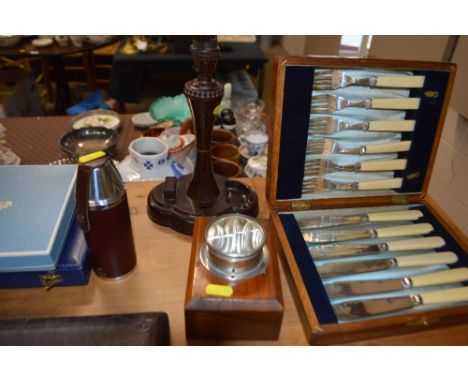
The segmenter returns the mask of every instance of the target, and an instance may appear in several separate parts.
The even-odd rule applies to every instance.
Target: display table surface
[[[186,345],[184,325],[184,300],[191,245],[191,237],[180,234],[168,228],[156,225],[148,217],[146,211],[146,202],[148,194],[157,183],[153,182],[126,183],[138,262],[136,270],[129,278],[116,282],[102,280],[92,274],[88,285],[77,287],[57,287],[47,291],[40,289],[0,289],[0,318],[22,318],[97,315],[119,313],[163,311],[168,313],[171,335],[171,344],[176,345]],[[284,301],[284,315],[279,341],[250,341],[208,342],[198,341],[193,344],[253,344],[276,345],[303,345],[307,344],[298,313],[292,295],[284,265],[281,260],[280,269]],[[356,342],[353,344],[385,344],[418,345],[429,344],[464,345],[468,344],[468,325],[427,331],[408,335]],[[241,179],[256,190],[259,198],[259,218],[268,218],[270,210],[265,198],[265,180],[261,178]],[[57,151],[55,138],[39,140],[33,137],[23,143],[34,159],[34,154],[46,149],[43,145],[48,143],[50,152]],[[23,125],[17,118],[0,120],[8,128],[7,135],[8,145],[21,156],[17,141],[8,137],[14,137],[13,131]],[[65,123],[69,120],[65,117],[57,118],[41,118],[39,122],[51,126],[61,121]],[[124,128],[123,133],[128,135],[129,140],[133,133],[137,136],[141,133],[128,126],[128,118],[124,116],[128,131]],[[118,155],[123,155],[127,142],[121,140],[122,150]]]
[[[73,117],[58,116],[56,117],[26,117],[0,118],[0,123],[4,125],[7,129],[6,134],[6,146],[11,148],[21,159],[21,164],[46,164],[59,159],[67,158],[68,154],[61,150],[59,143],[61,136],[72,129],[73,121]],[[131,115],[121,115],[121,129],[119,135],[119,139],[115,147],[114,152],[115,159],[119,161],[123,160],[128,153],[128,146],[131,141],[141,136],[143,132],[134,128],[131,119]]]

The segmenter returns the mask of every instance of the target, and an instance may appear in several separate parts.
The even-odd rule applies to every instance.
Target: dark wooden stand
[[[255,191],[239,182],[233,181],[228,181],[221,177],[215,176],[212,169],[211,150],[211,135],[213,127],[215,109],[221,102],[223,95],[223,88],[216,80],[212,79],[220,53],[216,36],[197,36],[190,48],[194,63],[194,68],[198,73],[198,77],[185,84],[184,92],[188,100],[193,117],[196,137],[197,156],[194,173],[178,179],[174,178],[167,178],[165,182],[159,185],[152,190],[148,197],[147,211],[150,218],[158,224],[169,226],[182,233],[192,234],[195,216],[215,216],[231,212],[237,212],[247,214],[254,217],[258,214],[258,201]]]
[[[268,263],[264,273],[249,279],[234,282],[216,277],[207,271],[200,259],[200,250],[205,241],[205,228],[209,221],[209,218],[197,218],[194,231],[185,302],[185,321],[186,337],[191,340],[200,339],[225,340],[232,339],[265,339],[272,340],[278,338],[283,316],[283,302],[279,272],[276,241],[267,221],[258,221],[264,228],[267,235],[266,245],[269,253]],[[233,294],[229,297],[221,297],[206,294],[205,289],[208,284],[227,285],[232,286]]]

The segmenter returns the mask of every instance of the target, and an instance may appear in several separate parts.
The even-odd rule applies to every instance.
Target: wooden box
[[[279,59],[276,71],[275,115],[273,128],[270,134],[266,195],[272,210],[271,219],[281,245],[283,257],[307,337],[311,344],[330,344],[385,337],[468,323],[468,303],[436,306],[425,309],[409,309],[387,315],[377,315],[364,319],[338,320],[324,285],[329,281],[316,270],[320,264],[312,258],[298,222],[308,216],[344,215],[402,209],[419,209],[423,214],[422,221],[432,225],[433,233],[424,236],[440,236],[445,243],[441,248],[406,252],[401,255],[446,251],[455,252],[458,260],[447,267],[456,268],[468,266],[468,240],[427,195],[427,191],[454,80],[456,67],[452,64],[371,59],[350,59],[331,57],[292,57]],[[357,171],[322,173],[326,167],[320,162],[319,170],[311,165],[313,159],[329,159],[344,161],[352,157],[356,161],[374,160],[403,161],[405,167],[391,171],[380,171],[368,174]],[[347,147],[397,143],[400,147],[399,152],[371,154],[349,155],[338,153],[319,154],[310,148],[325,136]],[[331,90],[320,88],[330,75],[337,76],[337,71],[359,78],[376,77],[378,85],[387,84],[401,87],[385,88],[353,85]],[[372,126],[377,131],[337,132],[324,131],[323,121],[329,116],[350,123]],[[350,100],[369,99],[368,108],[348,107],[337,111],[330,109],[330,103],[336,107],[336,99],[331,99],[330,94]],[[354,189],[328,191],[320,188],[324,183],[322,178],[336,184],[354,184]],[[407,109],[401,110],[371,109],[378,106],[393,107],[385,98],[400,98]],[[379,181],[392,188],[368,189],[369,181]],[[407,268],[420,273],[435,271],[439,268]],[[387,132],[378,131],[383,125],[400,130]],[[344,226],[323,229],[329,231],[350,228]],[[337,260],[342,261],[366,259],[361,257]],[[411,145],[404,150],[400,146],[409,141]],[[385,76],[398,77],[386,83]],[[390,257],[389,251],[377,256]],[[462,287],[468,284],[464,282],[452,286]],[[328,103],[322,107],[324,94]],[[400,77],[411,76],[409,82]],[[409,294],[412,288],[403,292]],[[382,296],[375,293],[374,298]]]
[[[216,276],[209,272],[203,265],[199,255],[205,238],[205,229],[210,220],[206,217],[198,217],[195,222],[185,301],[185,327],[187,339],[192,340],[200,339],[223,340],[232,340],[236,339],[249,340],[257,339],[268,340],[273,340],[278,338],[283,316],[283,300],[279,275],[278,254],[279,250],[274,233],[268,221],[259,221],[266,233],[266,246],[268,250],[268,259],[264,272],[254,277],[243,280],[230,281]],[[226,287],[230,290],[231,294],[225,294]],[[210,293],[206,287],[211,287]]]

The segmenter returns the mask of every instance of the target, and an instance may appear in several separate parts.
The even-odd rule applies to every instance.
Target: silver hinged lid
[[[89,208],[92,210],[97,210],[106,209],[118,202],[125,196],[125,190],[119,173],[111,159],[109,159],[99,166],[94,167],[91,171],[89,183]]]

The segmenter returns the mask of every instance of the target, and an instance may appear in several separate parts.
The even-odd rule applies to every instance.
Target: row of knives
[[[358,117],[363,109],[388,110],[398,113],[419,108],[420,99],[407,97],[393,98],[372,98],[360,100],[348,99],[339,94],[341,90],[349,87],[389,89],[389,90],[423,88],[425,76],[399,75],[360,76],[350,75],[344,70],[316,69],[314,78],[309,125],[309,134],[306,155],[314,157],[306,157],[303,189],[303,193],[320,193],[338,190],[350,191],[392,189],[399,189],[403,183],[401,178],[389,179],[389,174],[382,174],[380,181],[361,181],[349,187],[339,182],[321,181],[329,174],[339,172],[354,172],[378,174],[382,172],[404,170],[408,164],[405,158],[374,159],[377,154],[395,154],[409,151],[412,143],[409,139],[402,142],[399,133],[413,132],[416,120],[406,120],[399,118],[384,120]],[[326,157],[332,154],[360,155],[362,159],[351,163],[345,159],[333,161]],[[390,137],[392,141],[383,143],[373,143],[371,139],[367,144],[361,144],[365,140],[369,140],[369,136],[376,141]],[[339,113],[346,108],[357,111],[356,115],[348,113],[344,115]],[[341,133],[356,132],[351,141]]]
[[[412,308],[416,306],[468,302],[468,287],[446,288],[452,284],[468,281],[468,268],[462,267],[388,279],[369,278],[371,272],[390,270],[418,269],[414,267],[445,266],[459,262],[458,255],[450,251],[434,252],[445,245],[445,240],[439,236],[420,236],[430,234],[433,230],[432,224],[418,221],[424,220],[424,214],[418,209],[404,209],[406,210],[376,212],[334,216],[330,215],[302,218],[298,219],[298,223],[321,278],[325,280],[324,285],[338,319],[343,320],[358,319]],[[396,297],[372,298],[373,294],[408,291],[409,295]],[[365,276],[365,280],[340,281],[326,280],[331,278],[353,275]],[[387,258],[359,259],[353,258],[374,254],[391,255]],[[439,290],[432,290],[419,293],[411,293],[413,288],[443,287]],[[372,244],[355,244],[346,242],[371,238]],[[372,227],[365,229],[355,229],[359,224]],[[333,299],[349,299],[343,302],[333,303]],[[409,252],[410,254],[390,256],[399,252]]]

